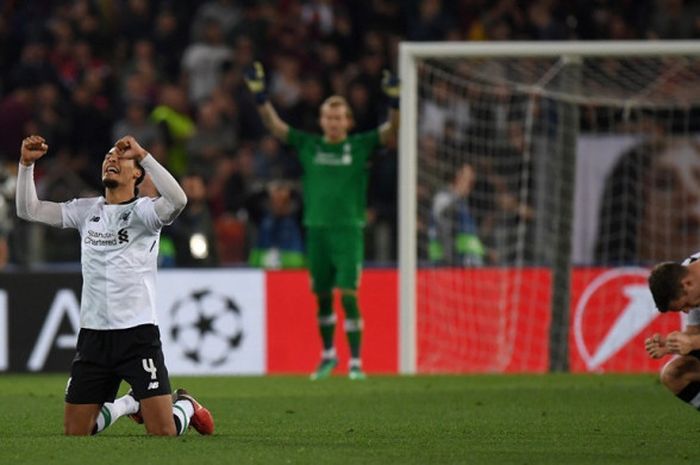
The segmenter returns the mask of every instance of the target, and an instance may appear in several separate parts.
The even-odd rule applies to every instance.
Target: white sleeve
[[[187,202],[187,198],[185,193],[172,175],[161,165],[157,161],[152,155],[148,154],[140,163],[151,178],[161,197],[154,201],[154,207],[156,214],[163,225],[171,224],[184,208]]]
[[[700,259],[700,252],[698,252],[694,254],[685,259],[682,263],[683,266],[687,266],[696,261],[699,259]]]
[[[45,223],[52,226],[59,227],[63,227],[62,212],[61,206],[59,203],[47,201],[40,201],[37,196],[34,180],[34,164],[27,166],[20,163],[18,172],[16,192],[16,203],[17,215],[21,218],[29,221]]]

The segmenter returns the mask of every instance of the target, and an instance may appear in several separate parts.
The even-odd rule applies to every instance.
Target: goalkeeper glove
[[[391,107],[397,110],[399,106],[400,86],[400,82],[399,78],[388,70],[384,70],[383,74],[382,85],[382,89],[384,93],[388,98]]]
[[[244,80],[249,90],[255,95],[256,103],[260,105],[264,104],[267,100],[267,96],[264,71],[262,64],[257,60],[253,65],[247,68],[244,73]]]

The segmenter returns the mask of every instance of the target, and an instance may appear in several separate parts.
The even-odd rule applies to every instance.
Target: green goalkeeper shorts
[[[357,290],[362,267],[364,241],[362,227],[308,227],[306,236],[308,265],[311,277],[311,286],[314,293],[326,293],[331,292],[333,288]]]

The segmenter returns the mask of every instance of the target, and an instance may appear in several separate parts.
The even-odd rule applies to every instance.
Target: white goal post
[[[420,247],[418,236],[418,209],[419,145],[421,136],[419,132],[421,63],[431,60],[437,62],[448,60],[454,63],[468,63],[472,60],[495,60],[560,59],[563,63],[576,62],[590,58],[623,59],[630,57],[700,57],[700,41],[599,41],[593,42],[483,42],[400,43],[399,55],[399,75],[401,79],[401,116],[399,140],[399,253],[399,370],[403,375],[427,372],[419,367],[419,341],[417,293],[418,273],[421,267],[418,251]],[[628,110],[628,106],[644,108],[655,102],[638,101],[637,97],[620,94],[619,97],[604,92],[598,96],[588,89],[578,93],[568,93],[566,88],[546,89],[546,85],[552,78],[545,69],[540,81],[513,84],[522,88],[525,96],[542,95],[568,103],[587,103],[588,99]],[[556,282],[556,273],[564,273],[561,279],[570,280],[571,260],[571,238],[560,238],[563,242],[558,256],[555,252],[547,265],[552,271],[552,283]],[[568,117],[570,126],[564,129],[552,128],[553,137],[569,138],[566,143],[575,146],[578,133],[578,113],[563,115],[559,113],[560,123]],[[573,219],[569,218],[558,234],[570,235]],[[559,296],[563,305],[570,306],[568,292]],[[525,110],[522,117],[527,120],[532,117],[531,110]],[[568,325],[568,309],[563,321],[550,323]],[[691,104],[698,103],[698,94],[688,98]],[[575,162],[575,153],[570,155],[563,163]],[[557,299],[556,283],[552,289],[553,299]],[[679,100],[677,95],[670,95],[669,101]],[[487,368],[487,371],[497,371],[501,368]],[[690,70],[699,71],[694,63]],[[467,346],[475,341],[464,341]],[[563,208],[573,209],[572,204]],[[562,202],[570,194],[565,193]],[[574,200],[571,192],[569,200]],[[563,337],[568,337],[568,329]]]

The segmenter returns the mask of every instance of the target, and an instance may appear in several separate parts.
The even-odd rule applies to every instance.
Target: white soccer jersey
[[[81,239],[81,260],[83,281],[80,318],[82,328],[103,330],[123,329],[145,324],[157,324],[155,301],[157,262],[160,232],[163,224],[154,210],[154,199],[140,198],[125,204],[106,204],[104,197],[71,200],[61,204],[63,228],[78,228]]]
[[[686,325],[700,325],[700,308],[694,308],[689,311],[685,321]],[[700,259],[700,252],[698,252],[685,259],[682,263],[683,266],[687,266],[696,261]]]

